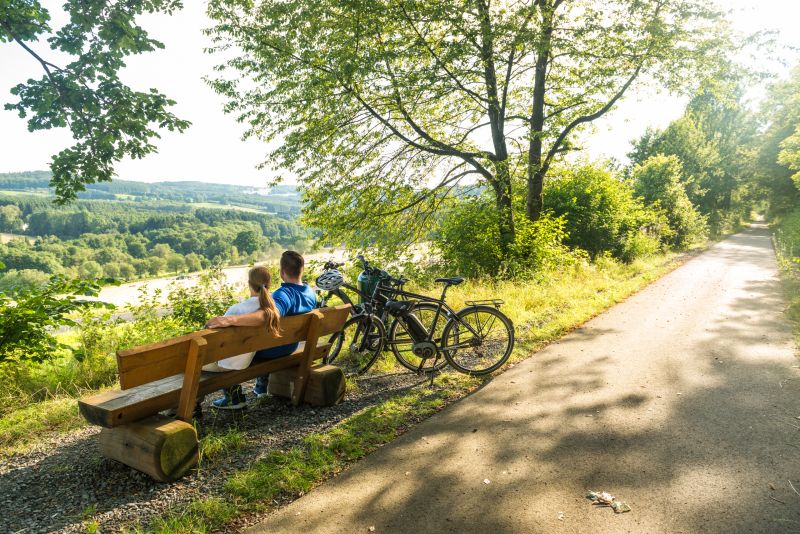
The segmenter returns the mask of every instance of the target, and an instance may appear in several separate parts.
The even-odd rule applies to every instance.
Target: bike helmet
[[[337,289],[344,283],[343,275],[337,270],[329,270],[320,275],[316,280],[316,286],[322,290],[329,291]]]

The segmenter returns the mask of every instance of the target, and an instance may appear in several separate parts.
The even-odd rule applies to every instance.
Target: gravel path
[[[228,476],[274,450],[288,449],[310,433],[324,430],[359,410],[405,390],[427,383],[424,379],[407,372],[398,372],[361,379],[358,392],[348,394],[344,402],[332,408],[293,407],[288,400],[273,398],[260,400],[241,412],[218,412],[207,407],[215,395],[208,395],[205,404],[201,436],[211,432],[222,433],[231,428],[239,428],[246,436],[245,446],[216,460],[205,462],[189,475],[172,484],[157,483],[148,476],[102,456],[98,449],[95,437],[99,429],[94,427],[81,430],[39,447],[28,453],[0,459],[0,533],[83,532],[86,518],[100,522],[100,532],[114,532],[137,522],[145,523],[177,504],[217,493]],[[239,527],[257,519],[245,517]],[[252,382],[245,389],[251,390]]]

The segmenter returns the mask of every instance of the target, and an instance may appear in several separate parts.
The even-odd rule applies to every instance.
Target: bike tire
[[[398,362],[404,367],[414,372],[430,373],[440,370],[449,364],[443,355],[430,361],[430,365],[425,365],[420,369],[421,359],[410,350],[413,344],[410,335],[402,324],[395,318],[390,325],[387,334],[387,343]],[[419,302],[411,309],[411,313],[416,313],[425,327],[429,330],[438,306],[432,303],[424,302]],[[442,308],[442,313],[437,324],[445,325],[446,321],[442,320],[445,312]],[[434,335],[434,342],[438,346],[441,335]]]
[[[338,332],[331,335],[329,339],[331,346],[327,356],[323,360],[324,363],[331,363],[336,357],[341,349],[343,337],[338,335],[340,333]],[[328,294],[338,297],[344,304],[350,304],[350,315],[354,316],[354,308],[351,301],[347,295],[339,289],[335,289]]]
[[[383,324],[377,316],[367,314],[352,317],[346,321],[341,331],[331,336],[331,343],[338,346],[338,350],[329,356],[327,363],[340,367],[347,376],[357,376],[366,373],[380,355],[385,341],[386,332]]]
[[[452,347],[456,345],[469,345],[442,351],[449,364],[458,371],[469,375],[478,376],[489,374],[498,369],[507,361],[513,350],[515,340],[513,322],[498,309],[488,306],[471,306],[456,313],[456,318],[451,318],[444,327],[442,338],[441,347]],[[479,334],[479,339],[459,321],[467,323]],[[492,354],[485,354],[486,348],[482,351],[478,349],[487,346]]]

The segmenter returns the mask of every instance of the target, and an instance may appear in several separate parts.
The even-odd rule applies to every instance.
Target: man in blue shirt
[[[302,282],[302,276],[304,269],[304,260],[301,254],[294,251],[285,251],[282,255],[280,261],[280,276],[283,282],[280,287],[271,294],[281,317],[306,313],[316,308],[316,293],[309,285]],[[232,326],[261,326],[265,324],[264,314],[261,310],[241,315],[217,317],[213,318],[205,325],[209,328],[218,328]],[[211,403],[214,407],[222,409],[242,409],[246,404],[246,398],[240,386],[236,386],[225,392],[225,397]],[[254,360],[273,359],[288,355],[295,351],[299,344],[294,343],[256,352]],[[267,395],[268,375],[258,378],[254,391],[256,397]]]

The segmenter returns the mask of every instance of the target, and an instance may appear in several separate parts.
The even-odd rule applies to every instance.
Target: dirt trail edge
[[[790,326],[781,314],[785,306],[768,229],[758,226],[726,239],[649,287],[492,381],[483,389],[423,423],[337,477],[274,514],[248,532],[378,532],[800,532],[800,496],[788,485],[790,480],[800,492],[800,376]],[[629,504],[633,511],[622,514],[592,506],[585,496],[587,490],[607,491]]]

